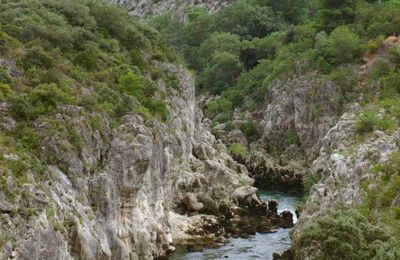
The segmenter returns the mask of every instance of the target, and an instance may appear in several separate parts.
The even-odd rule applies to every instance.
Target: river
[[[289,233],[290,229],[281,229],[277,232],[268,234],[258,234],[248,239],[236,238],[238,239],[231,239],[229,243],[217,249],[207,249],[201,252],[177,252],[168,259],[172,260],[197,260],[232,259],[237,260],[256,259],[271,260],[273,252],[281,253],[291,247],[291,241],[289,237]],[[285,193],[272,191],[260,190],[259,194],[262,200],[269,200],[273,199],[277,200],[279,204],[278,211],[280,213],[284,210],[289,210],[293,213],[295,223],[297,220],[295,210],[301,201],[301,197],[290,195]]]

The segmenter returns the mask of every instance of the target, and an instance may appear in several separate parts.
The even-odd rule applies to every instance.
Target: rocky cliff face
[[[232,0],[219,1],[205,0],[192,0],[188,1],[184,0],[163,0],[159,1],[149,0],[110,0],[110,2],[121,5],[129,9],[132,15],[139,16],[143,16],[147,15],[158,14],[168,11],[175,11],[173,12],[182,11],[185,7],[192,6],[201,6],[207,9],[211,12],[214,12],[218,10],[223,6],[229,4]]]
[[[250,142],[251,151],[243,158],[237,158],[244,163],[252,174],[258,185],[267,185],[295,191],[301,191],[302,176],[306,174],[307,164],[316,157],[322,144],[322,140],[327,132],[337,121],[343,108],[343,100],[340,88],[331,81],[321,79],[317,72],[306,76],[299,74],[288,80],[278,80],[271,83],[266,99],[266,105],[252,113],[246,113],[245,117],[240,119],[241,111],[236,111],[233,122],[233,129],[229,129],[224,125],[216,125],[215,130],[216,134],[223,139],[225,143],[230,144],[238,143],[248,145],[245,135],[240,129],[247,122],[254,122],[258,135],[257,139]]]
[[[325,215],[329,210],[342,207],[343,204],[352,207],[360,207],[365,202],[366,192],[366,184],[370,183],[372,190],[378,185],[380,173],[377,175],[374,167],[379,164],[383,164],[389,160],[394,153],[399,152],[398,144],[400,135],[398,130],[390,133],[385,133],[381,131],[377,131],[370,135],[366,140],[360,141],[355,132],[355,127],[356,119],[355,112],[348,112],[341,117],[339,121],[327,134],[322,141],[323,143],[319,157],[312,164],[309,173],[321,179],[312,189],[307,203],[301,212],[299,221],[293,233],[293,240],[295,247],[302,234],[303,230],[314,223],[319,218]],[[301,250],[296,251],[296,255],[302,259],[306,258],[310,251],[315,250],[310,244],[310,248],[302,247]],[[396,197],[390,204],[396,205]],[[353,107],[357,112],[357,106]],[[391,187],[389,183],[387,187]]]
[[[154,120],[145,120],[137,114],[124,116],[119,127],[113,127],[107,114],[89,113],[79,106],[61,106],[53,118],[36,120],[34,127],[47,135],[40,145],[40,153],[43,160],[50,161],[51,165],[46,164],[42,178],[35,172],[31,172],[28,183],[19,188],[11,173],[3,173],[8,189],[22,195],[9,199],[2,194],[0,209],[3,219],[1,226],[4,245],[0,255],[3,260],[12,257],[19,259],[149,259],[164,255],[175,240],[190,237],[185,231],[191,226],[190,217],[180,216],[173,212],[215,212],[220,204],[231,206],[239,199],[254,195],[255,189],[242,190],[252,184],[245,167],[237,163],[226,153],[225,148],[207,129],[207,125],[202,121],[202,113],[196,106],[193,79],[185,69],[167,64],[158,64],[179,78],[180,83],[178,89],[170,89],[167,98],[171,108],[172,120],[164,124]],[[5,103],[2,110],[2,126],[13,127],[12,120]],[[19,158],[11,151],[5,155],[11,162]],[[167,91],[161,79],[158,87]],[[56,124],[58,131],[49,132]]]
[[[393,187],[398,187],[396,176],[400,133],[395,124],[390,128],[377,129],[373,127],[369,129],[367,134],[362,132],[365,126],[360,121],[366,114],[372,113],[376,120],[390,125],[395,119],[392,110],[397,109],[395,104],[382,107],[371,104],[365,107],[360,106],[357,102],[347,108],[345,113],[341,116],[335,126],[333,126],[321,140],[321,148],[318,156],[310,165],[309,175],[314,179],[319,181],[311,188],[310,195],[301,211],[299,221],[293,233],[293,242],[296,247],[305,229],[313,224],[320,218],[328,214],[329,210],[340,208],[344,205],[351,208],[362,209],[367,209],[369,220],[375,224],[380,223],[391,224],[396,222],[392,213],[387,213],[399,205],[398,189]],[[379,96],[379,84],[364,81],[373,69],[375,63],[380,59],[387,59],[388,50],[392,46],[398,46],[399,40],[395,37],[390,37],[383,44],[377,55],[368,58],[360,71],[360,79],[358,88],[368,88]],[[319,252],[315,248],[315,244],[296,250],[296,256],[300,259],[306,259],[314,251]],[[389,258],[396,259],[396,255]],[[381,216],[386,215],[386,219]]]

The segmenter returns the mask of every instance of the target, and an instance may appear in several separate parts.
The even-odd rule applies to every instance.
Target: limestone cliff
[[[362,210],[372,223],[379,224],[394,225],[396,216],[393,212],[399,205],[397,170],[399,146],[399,128],[393,123],[396,117],[393,111],[397,109],[398,104],[390,104],[382,106],[374,104],[362,107],[357,102],[348,107],[338,121],[321,140],[321,148],[318,156],[310,165],[309,178],[318,180],[316,184],[312,186],[309,197],[300,212],[300,217],[293,234],[294,247],[296,247],[296,256],[301,259],[318,254],[320,250],[315,248],[316,243],[310,243],[306,246],[298,245],[305,229],[315,224],[317,220],[328,214],[330,210],[337,210],[344,206]],[[378,60],[387,59],[387,51],[392,46],[398,46],[400,40],[394,36],[386,40],[376,55],[367,58],[366,63],[361,69],[359,74],[361,78],[358,88],[364,88],[369,84],[373,85],[369,87],[379,95],[380,88],[372,88],[375,83],[365,82]],[[375,124],[379,122],[387,126],[379,127],[368,124],[364,119],[370,117],[376,118]],[[398,259],[398,253],[389,252],[386,259]],[[379,258],[385,253],[380,252]]]
[[[19,259],[149,259],[165,254],[176,237],[185,232],[175,225],[190,225],[188,217],[177,218],[174,210],[185,205],[182,201],[187,201],[185,210],[206,211],[212,212],[222,203],[233,205],[233,196],[235,189],[252,184],[245,167],[236,163],[225,151],[225,147],[207,130],[207,126],[202,120],[202,113],[196,106],[193,78],[184,68],[162,63],[158,65],[178,76],[180,83],[178,87],[165,94],[171,107],[173,120],[165,124],[153,120],[148,122],[137,114],[123,116],[121,125],[112,129],[108,114],[88,113],[80,106],[61,106],[51,120],[36,120],[35,127],[42,132],[51,127],[50,121],[65,131],[73,132],[80,143],[78,149],[60,134],[55,133],[44,138],[40,145],[41,156],[54,163],[46,165],[44,181],[38,184],[34,171],[29,177],[32,183],[23,185],[21,193],[26,194],[27,198],[17,197],[12,202],[2,197],[0,210],[4,219],[1,224],[2,236],[7,237],[0,258],[15,257]],[[7,113],[7,105],[3,103],[2,122],[13,120]],[[90,123],[95,118],[101,121],[101,128],[95,129]],[[11,214],[32,207],[32,214]],[[10,174],[6,181],[12,189],[15,181]],[[4,155],[11,160],[16,156],[11,152]],[[158,87],[167,91],[161,79]]]

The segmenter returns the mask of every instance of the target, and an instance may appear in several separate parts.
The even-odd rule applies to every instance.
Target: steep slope
[[[354,248],[352,258],[396,259],[400,257],[398,234],[399,228],[398,223],[399,195],[398,176],[399,158],[399,129],[396,123],[398,119],[398,99],[394,98],[372,103],[362,107],[358,103],[352,104],[340,118],[335,126],[331,128],[321,141],[322,145],[319,155],[311,165],[309,177],[320,181],[312,187],[309,198],[301,210],[299,222],[293,235],[296,258],[303,259],[307,257],[316,258],[326,258],[328,254],[340,255],[344,253],[343,248],[350,246]],[[361,89],[372,83],[366,80],[374,71],[380,62],[391,62],[389,50],[394,47],[400,46],[400,39],[396,37],[390,37],[384,41],[376,55],[366,58],[366,63],[359,72],[360,81],[357,88]],[[338,239],[342,239],[344,232],[352,237],[337,244]],[[325,241],[324,234],[331,233],[330,242]],[[356,232],[365,232],[357,237]],[[349,252],[345,257],[351,257]],[[383,91],[378,87],[377,91]]]
[[[232,156],[246,166],[258,184],[294,192],[305,192],[307,201],[300,211],[300,219],[294,234],[294,251],[285,253],[300,259],[399,259],[399,180],[398,131],[400,123],[398,109],[400,93],[400,49],[398,37],[400,21],[398,1],[254,1],[242,0],[234,3],[214,14],[197,10],[187,12],[189,20],[181,22],[169,13],[151,20],[163,35],[187,60],[190,67],[197,72],[201,106],[211,121],[212,132],[226,144]]]
[[[210,226],[209,221],[217,224],[216,215],[225,214],[242,203],[243,209],[261,206],[245,167],[237,163],[227,154],[226,149],[209,131],[196,104],[194,80],[188,71],[179,65],[173,65],[176,61],[159,41],[157,33],[145,24],[129,17],[123,10],[95,1],[43,1],[3,1],[1,5],[1,54],[0,167],[0,209],[1,221],[0,258],[35,259],[150,259],[163,256],[172,249],[173,241],[192,238],[188,231],[202,232],[203,225]],[[215,215],[202,218],[195,216],[199,212]],[[195,215],[189,217],[177,213]]]

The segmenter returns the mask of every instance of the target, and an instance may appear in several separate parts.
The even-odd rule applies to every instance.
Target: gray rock
[[[123,117],[120,124],[112,130],[109,115],[97,113],[91,114],[76,106],[60,106],[51,118],[39,118],[33,123],[36,130],[45,135],[40,147],[40,157],[48,163],[44,181],[39,181],[31,176],[32,183],[24,185],[20,191],[28,196],[16,199],[16,207],[28,214],[6,217],[7,221],[0,225],[2,233],[8,236],[17,259],[150,259],[165,255],[173,242],[185,232],[190,220],[185,218],[170,217],[183,200],[191,211],[201,210],[206,206],[208,211],[215,211],[222,202],[232,206],[236,203],[231,194],[241,186],[251,186],[252,182],[245,167],[235,162],[226,152],[226,147],[213,136],[203,122],[201,110],[196,107],[194,80],[185,68],[159,62],[156,66],[175,74],[181,83],[178,89],[163,87],[161,91],[166,91],[171,110],[171,120],[165,123],[152,120],[146,123],[140,115],[130,114]],[[8,215],[15,208],[0,197],[0,210]],[[102,129],[95,129],[90,122],[102,118]],[[243,196],[253,197],[255,190],[250,188]],[[1,255],[11,255],[8,247],[0,250]],[[70,140],[71,133],[79,140],[78,145]],[[59,131],[51,131],[54,127],[51,122],[56,122]]]

